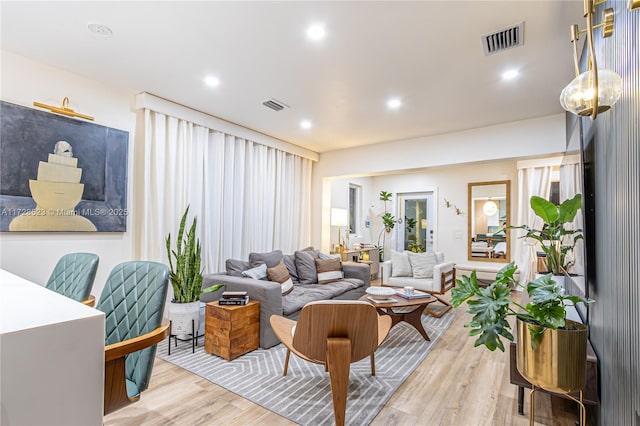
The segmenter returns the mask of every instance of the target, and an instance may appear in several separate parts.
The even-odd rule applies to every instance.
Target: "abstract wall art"
[[[77,232],[125,232],[128,212],[126,203],[127,173],[128,132],[17,105],[2,101],[0,105],[0,231],[20,232],[25,231],[37,232],[48,231]]]

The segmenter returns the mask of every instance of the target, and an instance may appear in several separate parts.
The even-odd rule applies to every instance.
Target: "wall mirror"
[[[468,259],[476,261],[501,262],[507,263],[510,259],[510,243],[509,234],[505,228],[510,225],[510,180],[500,181],[468,183]]]

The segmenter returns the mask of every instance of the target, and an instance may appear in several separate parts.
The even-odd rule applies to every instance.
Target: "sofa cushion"
[[[434,253],[436,260],[436,264],[440,264],[445,263],[445,256],[444,252],[434,252]]]
[[[316,265],[318,284],[325,284],[336,281],[341,280],[343,277],[342,267],[341,263],[341,259],[335,258],[316,258],[315,261]]]
[[[313,284],[317,283],[317,274],[315,260],[318,256],[317,252],[310,250],[295,251],[295,263],[300,284]]]
[[[268,268],[272,268],[278,265],[283,258],[283,254],[281,250],[275,250],[270,252],[264,253],[249,253],[249,263],[251,268],[256,267],[263,263],[266,264]]]
[[[408,255],[411,266],[413,272],[412,276],[419,279],[422,278],[433,278],[433,269],[436,264],[436,259],[434,253],[430,252],[422,253],[418,253],[408,252]]]
[[[392,277],[412,277],[412,269],[407,252],[398,252],[391,250],[391,265]]]
[[[437,286],[439,283],[439,281],[432,279],[421,278],[405,277],[390,277],[389,282],[384,284],[393,287],[400,287],[411,286],[419,290],[430,292],[438,291]]]
[[[267,274],[269,281],[276,282],[280,284],[282,288],[282,296],[289,294],[293,289],[293,283],[288,271],[283,261],[281,260],[279,264],[272,268],[267,268]]]
[[[267,268],[266,264],[262,264],[258,266],[257,267],[246,270],[242,272],[242,276],[243,276],[259,280],[263,280],[267,278]]]
[[[294,282],[294,283],[299,281],[299,279],[295,263],[295,257],[294,253],[289,255],[284,255],[283,257],[283,261],[288,270],[291,277]]]
[[[295,285],[292,292],[282,299],[283,315],[288,316],[302,309],[307,303],[322,300],[328,300],[364,285],[363,281],[358,279],[349,279],[323,284]]]
[[[242,272],[250,268],[249,262],[235,259],[227,259],[225,263],[227,275],[242,277]]]

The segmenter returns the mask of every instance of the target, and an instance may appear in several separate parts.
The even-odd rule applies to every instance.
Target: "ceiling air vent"
[[[524,22],[515,25],[492,33],[486,34],[481,37],[485,56],[491,55],[508,49],[520,46],[524,44]]]
[[[284,103],[273,98],[271,98],[267,100],[262,102],[263,105],[275,111],[280,111],[285,108],[290,108],[290,106]]]

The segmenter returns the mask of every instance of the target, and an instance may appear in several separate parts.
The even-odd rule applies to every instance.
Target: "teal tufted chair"
[[[105,313],[105,415],[139,399],[141,392],[147,389],[151,374],[155,354],[156,344],[168,335],[169,322],[163,319],[163,315],[168,286],[168,267],[160,263],[144,261],[135,261],[117,264],[110,273],[96,308]]]
[[[45,286],[46,288],[56,292],[74,300],[93,306],[95,299],[90,294],[94,281],[99,260],[97,255],[90,253],[71,253],[63,256],[56,265]]]

